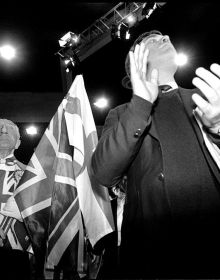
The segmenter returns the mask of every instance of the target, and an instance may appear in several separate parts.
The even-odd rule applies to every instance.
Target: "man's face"
[[[141,41],[145,43],[145,47],[149,49],[148,62],[154,64],[155,66],[160,65],[161,65],[161,63],[165,64],[174,63],[175,58],[177,54],[177,53],[174,47],[169,38],[169,36],[165,35],[154,34]]]
[[[19,140],[18,137],[17,133],[16,128],[13,123],[7,120],[2,119],[1,121],[0,119],[0,150],[11,150],[11,151],[15,149]]]

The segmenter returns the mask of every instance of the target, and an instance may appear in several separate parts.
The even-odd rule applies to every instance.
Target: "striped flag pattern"
[[[48,264],[57,265],[64,252],[75,237],[78,243],[77,259],[78,257],[78,271],[83,271],[84,261],[84,239],[85,233],[93,247],[103,236],[114,230],[114,225],[112,211],[107,189],[91,184],[88,172],[88,168],[92,154],[97,144],[97,135],[92,113],[86,92],[82,75],[77,75],[68,93],[61,103],[39,143],[14,194],[15,199],[30,235],[34,252],[37,258],[44,262],[47,260]]]
[[[14,156],[13,153],[7,157],[0,160],[0,211],[0,227],[1,229],[7,237],[4,240],[4,247],[12,248],[14,249],[31,251],[30,241],[25,228],[23,224],[20,219],[20,212],[17,216],[17,211],[20,211],[14,207],[11,202],[13,199],[13,193],[17,186],[19,181],[23,174],[25,166],[21,165]],[[9,207],[9,212],[7,211]]]
[[[4,241],[4,246],[8,248],[20,250],[24,251],[28,251],[29,253],[33,253],[32,250],[30,240],[28,236],[25,228],[22,222],[9,216],[5,216],[1,215],[0,218],[0,227],[7,237]]]

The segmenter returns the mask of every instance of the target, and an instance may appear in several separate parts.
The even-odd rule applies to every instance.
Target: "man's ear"
[[[15,149],[18,149],[19,145],[20,147],[21,142],[21,141],[22,140],[18,139],[15,146]]]

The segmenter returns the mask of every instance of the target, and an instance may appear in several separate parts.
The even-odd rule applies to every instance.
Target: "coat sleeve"
[[[145,136],[148,132],[151,122],[151,118],[152,104],[149,102],[137,96],[133,96],[130,102],[120,106],[110,111],[106,119],[102,134],[95,151],[93,154],[91,162],[91,171],[92,175],[98,182],[98,183],[107,187],[111,187],[118,183],[123,176],[139,150]]]

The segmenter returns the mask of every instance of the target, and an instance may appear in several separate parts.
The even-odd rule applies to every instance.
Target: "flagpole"
[[[71,85],[73,81],[73,76],[72,69],[71,69],[68,71],[66,71],[67,69],[64,62],[62,58],[60,56],[60,67],[61,71],[62,85],[64,95],[66,95],[67,92]]]

